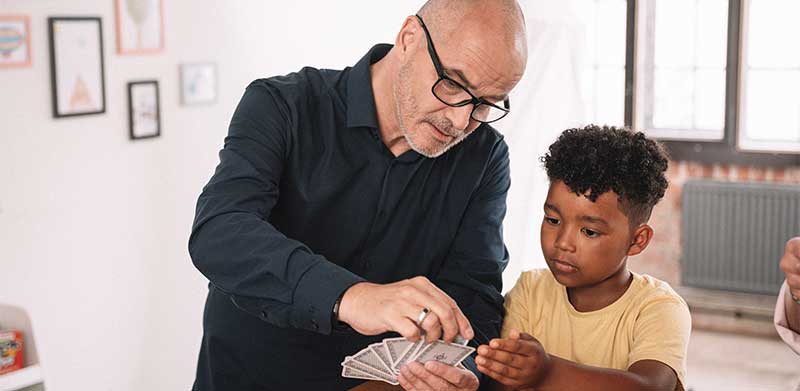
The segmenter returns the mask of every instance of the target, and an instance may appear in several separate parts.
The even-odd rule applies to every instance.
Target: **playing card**
[[[393,367],[395,363],[399,360],[400,356],[404,354],[408,349],[412,347],[413,343],[403,337],[396,338],[390,338],[384,339],[382,343],[385,347],[391,361],[390,366]]]
[[[351,367],[343,367],[342,376],[348,378],[352,378],[370,380],[383,380],[377,377],[353,368]]]
[[[392,370],[382,362],[378,355],[369,347],[363,349],[349,359],[355,361],[361,364],[371,368],[377,371],[383,372],[386,376],[395,376]],[[348,360],[344,361],[347,362]]]
[[[369,347],[375,354],[381,362],[386,370],[392,372],[391,368],[392,366],[389,356],[383,343],[377,343],[369,345]]]
[[[435,341],[420,349],[413,360],[425,364],[423,363],[430,361],[436,361],[444,363],[451,366],[455,366],[472,353],[475,349],[471,347],[439,341]]]
[[[341,365],[347,368],[351,368],[375,377],[379,380],[386,382],[393,385],[398,385],[399,383],[394,375],[389,375],[381,371],[372,368],[352,359],[346,360]]]
[[[416,342],[412,342],[412,345],[402,354],[399,357],[393,364],[392,369],[395,373],[399,373],[400,369],[408,362],[412,360],[415,356],[420,346],[424,345],[424,341],[425,340],[421,339]]]

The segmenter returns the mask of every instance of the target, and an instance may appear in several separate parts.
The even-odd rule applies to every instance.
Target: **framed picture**
[[[217,85],[216,78],[216,65],[212,63],[196,63],[192,64],[183,64],[180,66],[181,98],[182,104],[187,105],[206,104],[215,102]]]
[[[161,52],[164,46],[163,10],[162,0],[115,0],[116,17],[117,49],[118,54],[153,54]]]
[[[154,80],[129,82],[128,87],[129,111],[130,138],[133,140],[157,137],[160,135],[160,116],[159,89],[158,82]]]
[[[102,20],[97,17],[48,17],[51,69],[53,114],[55,118],[105,113],[105,91],[102,30]]]
[[[25,67],[30,66],[31,62],[30,35],[30,26],[28,16],[16,15],[0,15],[0,68],[21,67]]]

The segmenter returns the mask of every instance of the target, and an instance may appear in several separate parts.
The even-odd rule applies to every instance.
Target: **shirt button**
[[[363,266],[364,270],[367,270],[371,268],[372,264],[372,263],[369,259],[365,259],[363,262]]]

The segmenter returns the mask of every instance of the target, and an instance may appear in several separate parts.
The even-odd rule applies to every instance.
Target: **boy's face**
[[[650,227],[643,225],[631,230],[629,219],[620,209],[617,194],[612,191],[603,194],[594,202],[583,196],[576,195],[561,181],[551,182],[544,208],[545,215],[541,229],[541,242],[542,250],[548,266],[559,283],[569,288],[583,287],[593,285],[608,279],[623,267],[628,255],[635,255],[643,250],[652,234]]]

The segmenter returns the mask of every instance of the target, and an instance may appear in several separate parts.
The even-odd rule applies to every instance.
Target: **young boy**
[[[629,271],[626,265],[627,258],[642,252],[653,237],[653,229],[647,225],[653,207],[664,195],[667,185],[664,174],[669,163],[663,147],[639,133],[611,127],[589,126],[565,131],[542,159],[550,181],[541,230],[541,246],[548,268],[523,273],[506,298],[502,337],[479,347],[476,361],[479,370],[496,381],[488,388],[498,390],[518,389],[593,390],[682,390],[685,378],[685,360],[691,325],[687,304],[665,282]]]

